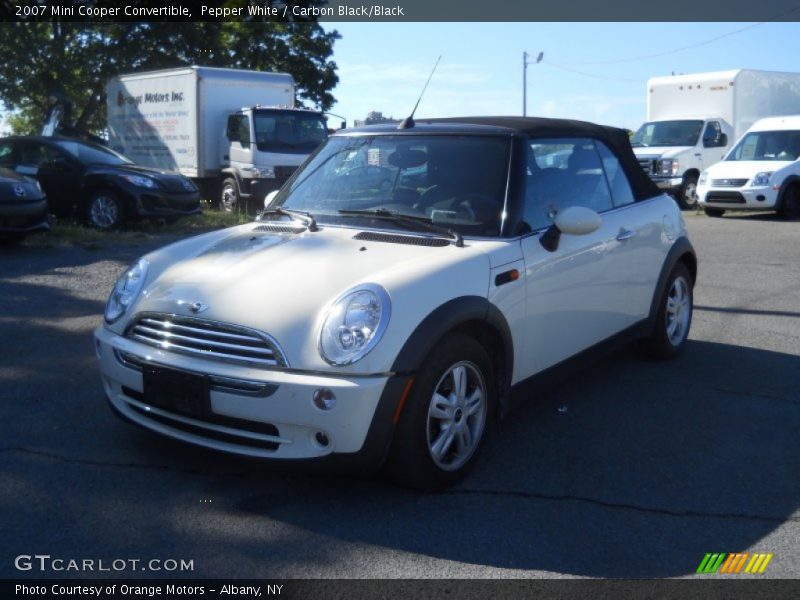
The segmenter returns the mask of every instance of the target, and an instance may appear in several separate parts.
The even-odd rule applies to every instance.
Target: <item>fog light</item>
[[[330,410],[336,405],[336,398],[332,390],[325,388],[321,388],[314,391],[313,396],[313,402],[315,406],[321,410]]]
[[[765,196],[763,195],[758,195],[757,197],[756,195],[756,200],[762,202],[766,200]]]
[[[329,446],[329,438],[325,433],[321,432],[317,432],[315,435],[315,440],[320,446],[325,447]]]

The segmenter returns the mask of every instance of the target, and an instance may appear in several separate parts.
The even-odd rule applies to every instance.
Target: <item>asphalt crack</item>
[[[544,493],[511,490],[469,489],[457,489],[441,492],[450,495],[476,495],[501,496],[554,501],[572,501],[588,503],[609,508],[630,510],[667,516],[751,520],[768,522],[773,523],[800,522],[800,516],[788,516],[784,518],[765,515],[756,515],[740,513],[717,513],[687,510],[677,510],[606,501],[585,496],[542,494]]]

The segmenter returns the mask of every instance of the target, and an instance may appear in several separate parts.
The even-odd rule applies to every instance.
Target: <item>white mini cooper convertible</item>
[[[120,276],[108,300],[104,323],[95,333],[104,389],[114,410],[129,421],[178,440],[241,455],[276,459],[344,461],[363,472],[368,467],[386,467],[397,481],[425,489],[444,488],[464,476],[473,465],[492,421],[517,400],[534,397],[530,384],[559,374],[610,342],[638,340],[651,355],[670,358],[683,350],[691,322],[696,259],[676,203],[656,188],[637,164],[625,131],[577,121],[488,117],[429,120],[348,130],[332,136],[284,185],[255,222],[187,239],[146,255]]]

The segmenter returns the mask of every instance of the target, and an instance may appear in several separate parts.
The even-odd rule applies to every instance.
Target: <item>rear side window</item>
[[[10,166],[14,164],[13,157],[13,147],[11,143],[4,143],[0,145],[0,165],[6,166]]]
[[[610,209],[614,206],[604,170],[604,166],[594,140],[586,138],[566,138],[562,139],[533,139],[529,141],[523,219],[531,230],[549,227],[559,211],[572,206],[588,207],[599,213]]]
[[[607,147],[603,142],[595,141],[596,146],[601,158],[606,177],[610,188],[613,204],[616,207],[624,206],[633,203],[635,199],[626,175],[618,159]]]

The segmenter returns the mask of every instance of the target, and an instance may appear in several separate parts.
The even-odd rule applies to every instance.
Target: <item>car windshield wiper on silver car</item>
[[[402,224],[414,226],[446,236],[452,240],[455,246],[460,247],[464,247],[463,238],[460,233],[452,229],[434,224],[430,218],[406,214],[380,208],[379,209],[361,210],[351,210],[343,209],[338,211],[339,215],[352,216],[365,216],[374,218],[390,220]]]
[[[302,222],[310,232],[318,231],[316,221],[312,214],[307,212],[284,208],[285,207],[279,206],[278,207],[267,209],[262,212],[261,215],[267,215],[274,214],[283,215]]]

